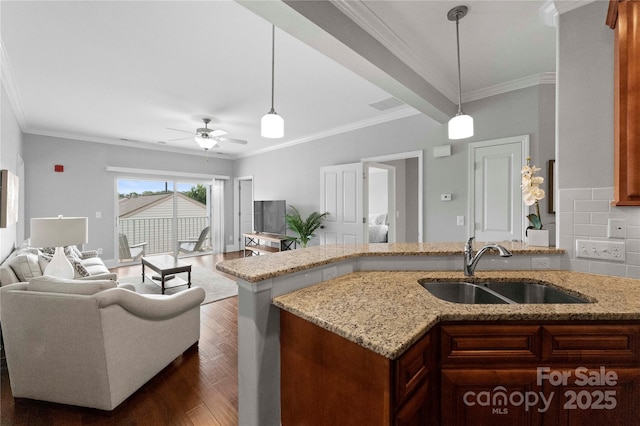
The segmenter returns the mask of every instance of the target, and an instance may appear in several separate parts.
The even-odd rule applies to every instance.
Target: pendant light
[[[459,20],[466,16],[468,10],[467,6],[457,6],[450,10],[447,15],[448,20],[456,22],[457,63],[458,75],[458,113],[448,121],[448,135],[449,139],[461,139],[468,138],[474,135],[473,118],[470,116],[463,113],[462,108],[461,85],[460,49],[459,36]]]
[[[276,113],[274,107],[274,79],[275,57],[275,26],[272,24],[272,59],[271,104],[271,110],[261,118],[261,136],[268,138],[282,138],[284,135],[284,119]]]

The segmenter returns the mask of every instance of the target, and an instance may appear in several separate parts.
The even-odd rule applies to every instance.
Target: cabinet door
[[[443,369],[441,375],[441,424],[454,426],[484,426],[489,425],[520,426],[541,425],[541,414],[538,410],[543,407],[543,403],[540,399],[541,386],[536,385],[536,369],[510,370],[483,370]]]
[[[571,426],[580,425],[593,425],[622,426],[639,424],[640,416],[640,408],[637,396],[640,391],[640,369],[606,368],[609,373],[614,372],[616,376],[615,384],[605,382],[601,385],[588,385],[589,381],[599,380],[605,376],[600,368],[585,370],[580,370],[577,377],[575,369],[558,369],[554,371],[563,372],[567,378],[567,384],[563,386],[554,386],[547,381],[544,384],[544,394],[553,396],[549,410],[543,414],[545,425]],[[588,377],[587,381],[583,381],[583,376]]]
[[[426,402],[428,398],[428,384],[424,383],[416,392],[412,398],[407,402],[396,412],[393,424],[396,426],[424,426],[429,424],[429,414],[433,415],[436,413],[429,413],[428,406]]]

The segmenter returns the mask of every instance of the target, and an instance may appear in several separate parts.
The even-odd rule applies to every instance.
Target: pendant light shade
[[[261,136],[268,138],[282,138],[284,135],[284,122],[283,118],[276,113],[275,110],[271,110],[271,111],[263,116],[261,120]]]
[[[277,114],[274,108],[274,79],[275,57],[275,26],[272,24],[272,59],[271,104],[271,110],[261,118],[261,136],[268,138],[282,138],[284,135],[284,121],[282,117]]]
[[[448,138],[454,140],[468,138],[474,135],[474,126],[472,117],[463,113],[462,114],[458,114],[450,119],[448,123]]]
[[[447,15],[448,20],[456,22],[457,65],[458,69],[458,111],[456,115],[449,120],[448,127],[448,138],[454,140],[468,138],[474,135],[474,126],[472,117],[463,113],[462,109],[461,90],[461,78],[460,55],[459,32],[459,20],[466,16],[468,9],[466,6],[457,6],[450,10]]]

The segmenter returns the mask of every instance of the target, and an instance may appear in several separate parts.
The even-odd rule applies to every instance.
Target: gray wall
[[[417,115],[279,150],[236,160],[236,176],[254,176],[254,193],[256,199],[283,199],[308,213],[319,208],[320,187],[319,168],[325,166],[358,162],[363,158],[420,150],[424,150],[425,179],[424,184],[424,238],[428,241],[461,241],[467,238],[467,227],[456,226],[456,215],[467,216],[467,147],[469,142],[495,139],[524,134],[530,134],[531,152],[536,164],[546,164],[548,160],[554,158],[554,128],[555,92],[553,84],[526,88],[465,104],[465,111],[474,117],[476,128],[474,137],[463,141],[448,141],[446,134],[446,124],[439,125],[423,115]],[[433,146],[452,144],[452,157],[433,158]],[[440,201],[440,193],[453,193],[453,200],[449,202]],[[544,223],[554,222],[554,217],[543,214]],[[546,212],[546,205],[543,200],[542,210]]]
[[[116,260],[114,240],[116,219],[116,173],[106,171],[108,166],[192,173],[214,174],[231,176],[233,172],[232,161],[195,155],[178,154],[173,152],[157,151],[66,139],[32,135],[25,135],[24,148],[24,158],[26,165],[26,184],[29,190],[26,206],[26,217],[69,216],[85,216],[89,218],[89,242],[85,247],[89,249],[103,248],[105,261]],[[225,206],[226,229],[232,229],[232,197],[231,182],[227,182]],[[56,164],[64,165],[64,173],[53,172]],[[101,212],[102,218],[96,219],[96,212]],[[26,236],[30,235],[27,223]]]
[[[613,199],[614,143],[613,83],[614,79],[614,32],[605,25],[607,2],[595,2],[560,16],[558,46],[559,52],[557,96],[558,138],[558,167],[559,207],[557,211],[559,246],[567,251],[564,268],[583,272],[640,278],[640,207],[612,207],[609,202]],[[626,243],[626,262],[591,260],[576,257],[576,239],[608,241],[607,224],[609,219],[624,219],[626,224],[626,238],[612,240]]]
[[[23,136],[5,90],[4,85],[2,85],[0,96],[0,169],[6,169],[17,175],[20,180],[20,192],[19,196],[20,206],[18,223],[10,225],[6,228],[0,228],[0,262],[9,255],[16,244],[24,239],[24,207],[25,192],[24,177],[21,173],[23,167],[22,162],[22,140]]]
[[[613,65],[614,55],[613,51],[614,31],[605,25],[608,2],[595,2],[560,16],[558,44],[559,58],[557,69],[558,81],[558,142],[559,184],[561,188],[613,187],[613,98]]]

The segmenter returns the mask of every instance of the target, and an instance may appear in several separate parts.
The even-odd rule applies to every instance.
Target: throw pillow
[[[49,276],[43,276],[32,279],[28,284],[27,291],[48,292],[71,294],[91,295],[104,290],[117,287],[117,282],[109,280],[74,280],[65,279]]]
[[[64,247],[65,256],[77,258],[78,260],[82,260],[83,256],[80,250],[75,246],[66,246],[68,247]]]
[[[79,278],[91,276],[88,271],[78,258],[67,256],[67,258],[70,262],[74,270],[74,278]],[[42,271],[44,271],[53,257],[53,256],[46,253],[42,251],[38,257],[38,262]]]
[[[41,276],[42,274],[37,255],[30,253],[24,253],[17,256],[11,260],[9,265],[20,281],[28,281],[35,277]]]

